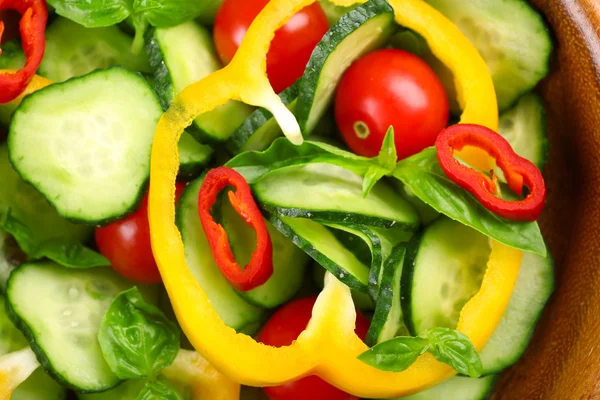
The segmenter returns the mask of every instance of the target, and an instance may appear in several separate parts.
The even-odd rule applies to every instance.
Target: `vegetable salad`
[[[479,400],[489,396],[499,373],[521,358],[554,286],[553,262],[537,223],[547,197],[542,171],[548,154],[543,100],[532,90],[546,76],[553,42],[541,16],[523,0],[367,0],[273,0],[131,1],[0,0],[0,182],[0,363],[0,400],[204,399],[345,400],[368,398]]]

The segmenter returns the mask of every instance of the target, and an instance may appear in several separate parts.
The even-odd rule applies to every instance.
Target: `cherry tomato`
[[[434,144],[437,136],[447,125],[449,116],[449,102],[442,83],[430,67],[422,60],[409,52],[393,49],[383,49],[368,54],[354,63],[343,75],[335,98],[335,118],[346,144],[354,153],[372,158],[378,154],[389,126],[394,126],[395,142],[399,160],[413,155]]]
[[[274,90],[279,93],[291,85],[302,76],[307,63],[314,48],[329,29],[329,25],[325,14],[317,2],[297,12],[283,27],[276,32],[267,56],[267,73]],[[252,22],[270,0],[225,0],[222,4],[215,19],[214,32],[214,40],[217,51],[223,63],[226,64],[230,62],[240,45],[244,36]]]
[[[150,232],[148,216],[148,195],[146,195],[142,202],[140,209],[125,219],[115,222],[105,227],[97,228],[94,235],[100,252],[111,262],[113,269],[123,276],[133,281],[145,284],[160,284],[162,280],[151,249]],[[177,183],[176,190],[176,199],[178,199],[186,185],[182,183]]]
[[[307,326],[317,297],[307,297],[290,302],[277,310],[264,326],[257,336],[258,341],[272,346],[279,347],[290,345]],[[274,387],[267,387],[263,389],[271,400],[358,400],[358,398],[340,390],[316,376],[309,376],[299,380]],[[355,333],[364,340],[368,331],[370,323],[366,317],[357,310],[357,315]]]

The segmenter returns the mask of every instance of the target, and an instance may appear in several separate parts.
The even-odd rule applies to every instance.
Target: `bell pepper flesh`
[[[383,372],[360,362],[356,357],[368,348],[354,333],[355,313],[349,288],[332,278],[321,294],[313,310],[313,318],[306,329],[291,346],[276,348],[263,345],[225,325],[186,265],[183,244],[175,223],[174,199],[178,162],[177,143],[182,132],[197,116],[233,99],[266,108],[273,113],[288,137],[299,144],[297,124],[270,87],[266,75],[266,54],[275,31],[297,11],[315,0],[272,0],[256,18],[232,62],[225,68],[188,87],[176,97],[172,105],[159,122],[152,151],[149,214],[153,251],[179,322],[193,345],[217,370],[235,381],[252,386],[278,385],[307,375],[316,374],[343,390],[361,397],[391,397],[407,395],[422,390],[454,375],[455,371],[426,354],[420,357],[412,367],[400,373]],[[495,92],[487,67],[476,50],[452,23],[421,0],[388,0],[396,12],[398,23],[423,35],[436,55],[454,72],[464,113],[461,122],[479,124],[497,130],[498,119]],[[494,241],[488,265],[479,293],[466,304],[461,314],[458,329],[467,334],[478,349],[483,347],[497,326],[509,301],[518,273],[522,253]]]

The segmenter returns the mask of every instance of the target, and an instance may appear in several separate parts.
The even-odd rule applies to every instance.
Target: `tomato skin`
[[[328,21],[325,14],[317,2],[297,12],[283,27],[276,32],[267,56],[267,74],[276,93],[280,93],[302,76],[306,65],[314,48],[329,29]],[[230,62],[240,45],[244,36],[252,22],[270,0],[225,0],[222,4],[215,19],[214,36],[215,45],[221,61],[225,64]]]
[[[95,237],[100,253],[110,261],[113,269],[123,276],[133,281],[144,284],[159,284],[163,282],[152,252],[150,237],[150,230],[148,216],[148,194],[143,199],[141,206],[137,211],[126,218],[95,230]],[[179,198],[185,187],[184,183],[176,183],[176,200]]]
[[[313,307],[317,296],[294,300],[278,309],[267,322],[257,336],[257,341],[273,346],[278,347],[290,345],[306,327],[311,317]],[[299,380],[274,387],[267,387],[263,389],[271,400],[358,400],[358,398],[340,390],[316,376],[308,376]],[[356,327],[355,332],[364,340],[368,331],[370,323],[366,317],[357,311]]]
[[[449,104],[447,95],[442,84],[431,68],[421,59],[406,51],[394,49],[383,49],[368,54],[354,63],[343,75],[335,98],[335,119],[346,143],[354,153],[372,158],[378,154],[387,131],[390,126],[394,127],[398,159],[403,159],[434,145],[437,135],[447,126],[449,115]],[[355,126],[359,126],[358,135]]]

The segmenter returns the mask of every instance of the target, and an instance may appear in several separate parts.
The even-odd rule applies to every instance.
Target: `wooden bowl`
[[[542,400],[572,400],[600,398],[600,0],[531,0],[532,4],[542,12],[553,29],[556,43],[551,75],[541,84],[540,91],[544,96],[548,112],[548,124],[551,149],[548,166],[544,172],[548,188],[548,202],[541,222],[541,226],[556,261],[557,287],[538,326],[528,351],[520,363],[503,374],[496,388],[494,399]]]

